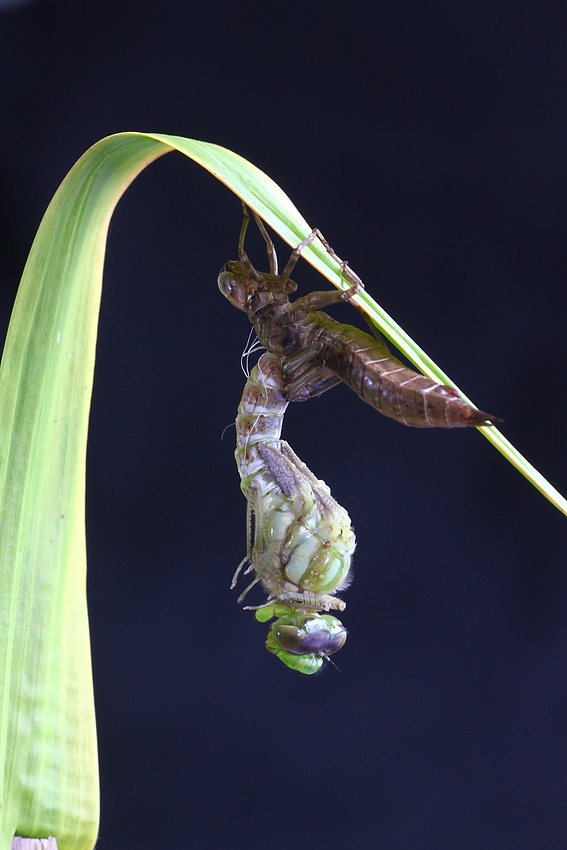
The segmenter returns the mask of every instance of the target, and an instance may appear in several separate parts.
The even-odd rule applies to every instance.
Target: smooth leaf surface
[[[8,850],[13,834],[36,837],[56,836],[60,850],[91,850],[98,827],[98,773],[85,587],[86,567],[84,520],[86,438],[94,368],[96,336],[107,228],[116,203],[137,173],[159,156],[175,149],[195,160],[235,192],[293,247],[311,230],[284,192],[266,175],[238,155],[218,146],[179,137],[125,132],[102,140],[88,150],[66,177],[44,216],[27,262],[11,320],[0,371],[0,699],[0,787],[3,793],[0,814],[0,850]],[[424,374],[452,383],[364,290],[355,299],[387,336]],[[566,514],[567,503],[494,428],[482,432]],[[337,287],[345,288],[340,266],[317,241],[304,251],[305,258]]]

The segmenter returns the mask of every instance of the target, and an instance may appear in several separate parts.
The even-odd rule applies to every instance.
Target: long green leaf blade
[[[124,137],[108,139],[85,154],[63,182],[44,216],[29,257],[14,308],[0,370],[0,606],[0,680],[2,684],[0,715],[0,785],[4,791],[0,813],[0,847],[8,849],[13,835],[58,838],[60,850],[93,847],[98,827],[98,776],[85,584],[86,567],[84,523],[85,454],[104,252],[109,219],[119,197],[139,170],[165,150],[161,143],[140,136],[133,143]]]

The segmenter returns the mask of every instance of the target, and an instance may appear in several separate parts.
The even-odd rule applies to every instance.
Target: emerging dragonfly
[[[228,262],[219,275],[218,284],[220,290],[234,306],[247,313],[262,346],[280,358],[287,400],[303,400],[319,395],[342,381],[352,388],[360,398],[388,417],[415,427],[459,427],[487,425],[501,420],[476,408],[462,400],[454,388],[435,382],[408,368],[392,356],[378,331],[375,338],[355,327],[337,322],[320,309],[349,299],[363,284],[346,264],[339,259],[316,229],[293,252],[282,273],[278,275],[275,248],[261,220],[255,215],[258,226],[266,242],[270,268],[270,273],[260,273],[253,267],[243,247],[249,220],[248,209],[244,207],[244,219],[238,243],[239,261]],[[320,238],[328,251],[342,265],[343,275],[351,284],[350,290],[313,292],[290,303],[288,295],[298,288],[290,276],[302,250],[316,237]]]
[[[279,361],[274,355],[264,354],[252,371],[246,384],[236,418],[237,446],[235,454],[241,480],[241,488],[248,501],[248,535],[247,556],[237,569],[232,584],[234,588],[242,567],[249,561],[248,573],[253,569],[257,575],[238,599],[242,601],[250,589],[259,582],[268,592],[268,601],[256,609],[256,617],[262,622],[277,617],[268,635],[266,647],[291,668],[307,674],[317,672],[327,657],[342,647],[346,639],[346,631],[337,617],[317,612],[344,609],[346,604],[334,594],[348,586],[351,557],[355,547],[355,539],[348,514],[332,497],[328,485],[317,479],[280,436],[284,413],[288,405]]]

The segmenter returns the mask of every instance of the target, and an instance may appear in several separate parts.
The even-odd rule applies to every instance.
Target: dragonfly
[[[391,354],[379,332],[373,328],[374,337],[353,326],[337,322],[321,309],[350,299],[363,286],[362,282],[337,255],[316,228],[294,250],[280,275],[275,247],[260,218],[253,214],[266,243],[270,273],[257,272],[243,247],[250,217],[244,204],[244,218],[238,242],[238,261],[229,261],[221,271],[217,280],[220,291],[235,307],[247,313],[262,347],[278,357],[281,365],[287,399],[291,401],[305,400],[317,396],[343,381],[363,400],[383,414],[409,426],[453,428],[487,425],[502,421],[497,417],[479,410],[462,399],[454,388],[432,380],[405,366]],[[316,291],[290,301],[288,296],[298,288],[290,276],[303,249],[316,238],[321,239],[326,249],[340,264],[350,288],[343,291]]]
[[[235,586],[242,568],[248,564],[245,574],[254,571],[255,577],[238,598],[241,603],[254,585],[261,584],[268,593],[267,602],[255,608],[257,620],[265,622],[275,616],[266,643],[267,648],[291,668],[307,674],[316,673],[328,657],[344,645],[347,632],[339,619],[326,612],[344,610],[346,604],[335,595],[349,585],[351,560],[355,545],[355,537],[348,514],[332,496],[329,487],[315,476],[281,437],[283,418],[288,405],[280,362],[275,355],[266,352],[252,370],[246,383],[236,419],[237,445],[235,455],[243,492],[247,500],[247,555],[236,570],[231,587]]]

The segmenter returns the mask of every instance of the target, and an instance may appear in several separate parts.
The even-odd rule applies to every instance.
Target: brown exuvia
[[[314,231],[293,252],[282,274],[278,276],[275,249],[261,221],[256,220],[268,247],[270,273],[259,273],[252,265],[244,249],[244,239],[249,219],[247,208],[239,239],[239,260],[228,262],[219,275],[218,284],[221,291],[233,305],[246,312],[253,325],[261,345],[280,359],[287,396],[290,401],[305,400],[318,395],[342,381],[354,390],[360,398],[385,415],[412,427],[466,427],[492,424],[501,420],[474,407],[462,399],[454,388],[434,381],[406,367],[390,353],[384,341],[377,332],[375,338],[353,326],[338,323],[320,309],[349,299],[362,284],[343,262],[344,277],[352,281],[352,289],[341,292],[336,290],[313,292],[290,303],[289,296],[298,287],[289,277],[303,248],[316,237],[322,238],[318,231]],[[328,251],[341,262],[323,238]]]

